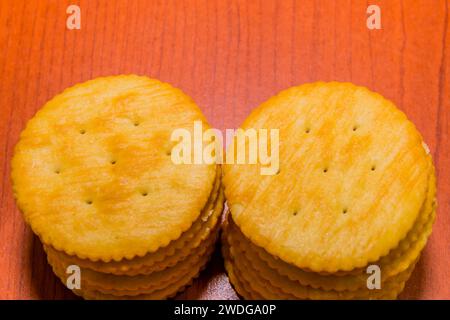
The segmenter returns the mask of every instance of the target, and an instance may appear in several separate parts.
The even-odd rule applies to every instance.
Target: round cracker
[[[260,285],[256,290],[260,290],[261,287],[267,287],[268,282],[273,289],[271,294],[279,295],[293,299],[352,299],[381,298],[394,291],[397,292],[397,288],[409,278],[415,264],[415,261],[405,270],[391,277],[382,279],[382,290],[370,290],[366,288],[366,283],[368,275],[365,273],[364,283],[364,287],[360,287],[353,290],[343,290],[337,291],[332,289],[326,290],[314,288],[308,285],[303,285],[296,281],[291,280],[290,278],[279,273],[260,260],[256,257],[250,260],[243,250],[241,250],[230,233],[229,238],[231,250],[231,255],[237,267],[249,283],[259,283]],[[340,276],[331,276],[330,274],[329,278],[334,278],[339,282],[342,280]]]
[[[250,262],[234,243],[229,233],[224,242],[229,249],[227,257],[233,266],[233,271],[236,278],[242,283],[244,282],[249,284],[249,291],[253,293],[261,296],[265,299],[272,299],[276,300],[281,299],[287,300],[304,299],[313,299],[318,300],[331,299],[335,300],[348,299],[395,299],[402,290],[406,281],[410,276],[413,270],[417,260],[410,265],[408,269],[393,277],[387,280],[382,282],[382,290],[376,290],[362,289],[351,291],[340,291],[316,289],[309,286],[304,286],[295,281],[291,281],[289,278],[284,276],[269,268],[257,263],[253,260]]]
[[[171,242],[165,247],[159,249],[153,253],[149,253],[142,257],[137,257],[131,260],[113,261],[108,262],[98,261],[92,261],[88,259],[81,259],[75,256],[70,256],[62,252],[55,250],[49,246],[45,246],[46,254],[57,256],[59,260],[63,262],[67,265],[74,264],[84,268],[104,273],[111,273],[117,275],[129,275],[148,274],[160,271],[166,268],[174,265],[185,258],[197,248],[209,235],[218,223],[222,212],[224,199],[223,192],[220,188],[220,178],[217,178],[215,187],[211,195],[210,200],[203,210],[201,216],[194,222],[192,226],[177,239]],[[218,173],[220,177],[220,171]]]
[[[160,271],[149,274],[131,276],[107,274],[81,268],[81,286],[83,290],[93,291],[98,291],[102,293],[123,296],[133,296],[145,293],[149,294],[170,286],[186,276],[189,272],[203,261],[205,256],[210,255],[215,246],[218,232],[217,227],[202,244],[184,260],[179,262],[172,266]],[[57,270],[57,273],[63,275],[65,272],[67,264],[57,260],[54,256],[48,255],[48,260],[53,269]]]
[[[171,161],[170,151],[175,142],[169,141],[173,130],[183,128],[192,133],[194,121],[202,121],[205,130],[209,127],[200,110],[192,100],[178,89],[160,81],[133,75],[96,78],[69,88],[49,101],[28,123],[17,144],[12,162],[12,177],[15,196],[26,220],[44,244],[78,257],[104,261],[130,259],[152,252],[178,238],[197,219],[211,192],[215,176],[215,165],[198,164],[188,165],[176,165]]]
[[[242,253],[258,269],[265,267],[269,268],[273,274],[278,273],[301,285],[329,291],[355,291],[365,286],[367,278],[367,272],[355,275],[322,275],[310,272],[306,272],[298,268],[288,266],[260,251],[255,252],[254,249],[240,242],[234,245],[237,249],[242,251]],[[420,252],[416,253],[415,244],[411,250],[406,253],[408,259],[402,258],[394,260],[394,266],[387,265],[381,268],[381,275],[382,281],[386,281],[397,275],[410,267],[411,264],[407,265],[406,263],[412,255],[417,258],[420,256]],[[402,260],[401,264],[396,260]],[[395,267],[396,271],[392,272]]]
[[[333,82],[308,84],[286,90],[261,105],[246,120],[242,126],[243,130],[251,128],[280,129],[280,173],[273,176],[260,175],[260,165],[225,165],[223,180],[225,194],[234,220],[246,237],[275,256],[298,267],[318,272],[348,271],[376,261],[397,246],[414,224],[426,196],[428,172],[428,157],[422,145],[422,138],[412,123],[389,101],[365,88],[346,83]]]
[[[74,290],[74,293],[81,296],[86,299],[93,300],[159,300],[171,298],[183,291],[199,276],[201,271],[205,268],[212,254],[214,247],[211,247],[211,250],[201,258],[200,262],[195,266],[189,269],[188,273],[184,275],[177,281],[162,289],[149,293],[126,295],[118,294],[120,295],[106,294],[96,290],[90,290],[84,289],[78,290]]]
[[[381,290],[368,290],[362,291],[357,294],[353,291],[348,292],[344,291],[337,292],[335,291],[326,291],[322,290],[312,291],[307,288],[297,284],[289,284],[289,287],[281,287],[275,286],[268,280],[264,278],[255,270],[251,268],[249,264],[233,262],[235,275],[242,281],[249,284],[251,294],[258,294],[264,299],[279,300],[296,300],[300,299],[321,300],[353,300],[394,299],[400,294],[404,287],[405,283],[412,273],[414,266],[403,272],[396,282],[386,284]]]
[[[339,291],[348,290],[355,290],[366,285],[367,275],[365,268],[356,269],[346,274],[323,274],[305,271],[292,265],[286,263],[279,259],[274,258],[263,249],[251,243],[239,230],[229,217],[229,236],[235,247],[243,251],[247,258],[255,263],[262,263],[282,275],[287,276],[290,280],[297,281],[302,285],[329,290],[335,290]],[[430,180],[427,200],[416,222],[405,238],[400,242],[399,246],[390,251],[389,254],[374,262],[382,271],[381,276],[383,281],[400,273],[409,268],[412,263],[416,261],[424,247],[431,232],[433,223],[435,219],[435,205],[436,183],[433,171],[430,175]]]

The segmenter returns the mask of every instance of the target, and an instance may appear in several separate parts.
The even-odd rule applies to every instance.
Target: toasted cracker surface
[[[251,243],[240,231],[230,218],[228,230],[230,241],[233,241],[235,247],[244,253],[246,257],[257,265],[262,264],[285,276],[294,281],[298,281],[302,285],[329,290],[335,290],[339,291],[348,290],[356,290],[362,287],[366,286],[367,275],[366,268],[359,268],[347,273],[329,274],[324,274],[307,271],[294,266],[274,257],[261,248]],[[413,227],[397,247],[390,251],[389,254],[372,263],[380,267],[382,280],[384,281],[408,269],[418,258],[426,243],[431,232],[433,223],[435,219],[435,207],[436,183],[433,171],[430,175],[430,180],[427,199],[417,220]]]
[[[192,225],[205,205],[213,187],[215,175],[215,165],[175,165],[171,160],[170,151],[175,142],[169,141],[172,131],[181,127],[192,132],[194,120],[203,121],[203,128],[209,128],[200,110],[192,100],[178,89],[160,81],[133,75],[98,78],[69,88],[49,101],[28,123],[17,144],[12,162],[12,178],[16,199],[28,223],[45,244],[71,255],[86,259],[108,261],[134,258],[152,252],[176,239]]]
[[[166,246],[159,249],[155,252],[149,253],[142,257],[137,257],[131,260],[112,261],[108,262],[98,261],[92,261],[88,259],[81,259],[75,256],[70,256],[61,251],[57,251],[50,247],[46,246],[47,254],[55,256],[59,260],[67,265],[74,264],[84,268],[104,273],[109,273],[119,275],[127,275],[148,274],[162,270],[177,263],[185,258],[195,250],[209,235],[219,222],[221,214],[223,210],[223,192],[220,188],[220,171],[218,171],[219,176],[216,180],[215,186],[208,202],[199,218],[194,222],[192,226],[177,239],[171,242]]]
[[[398,245],[412,227],[426,198],[429,170],[428,156],[422,145],[422,138],[412,123],[389,101],[365,88],[346,83],[333,82],[308,84],[287,89],[258,107],[243,123],[242,128],[280,129],[280,170],[277,175],[269,176],[259,175],[259,165],[225,165],[223,181],[227,200],[233,218],[240,229],[251,241],[286,262],[316,272],[327,272],[348,271],[365,266],[369,261],[376,261]]]

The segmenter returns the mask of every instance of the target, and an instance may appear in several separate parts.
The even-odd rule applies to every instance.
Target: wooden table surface
[[[199,0],[135,1],[65,0],[40,1],[34,0],[0,0],[0,214],[0,297],[9,299],[74,298],[55,278],[47,264],[39,241],[25,224],[13,200],[9,175],[12,150],[25,123],[50,98],[68,86],[102,75],[135,73],[155,77],[181,88],[199,104],[212,125],[221,129],[237,127],[254,107],[282,89],[294,85],[319,80],[350,81],[379,92],[396,103],[417,126],[432,151],[437,169],[439,211],[432,236],[402,298],[450,299],[450,125],[450,63],[449,0],[375,0],[371,1],[345,0],[300,1],[288,0],[227,1]],[[213,263],[181,298],[206,299],[218,298],[233,299],[237,298],[224,273],[218,252]],[[70,3],[81,7],[81,30],[67,30],[66,25],[66,9]],[[368,4],[377,4],[381,7],[382,30],[369,30],[366,26]]]

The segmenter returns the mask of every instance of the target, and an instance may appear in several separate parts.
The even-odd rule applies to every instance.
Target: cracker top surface
[[[243,129],[253,128],[279,129],[280,139],[279,155],[280,169],[278,174],[270,176],[260,175],[260,165],[225,165],[223,181],[226,196],[233,218],[244,234],[254,242],[276,256],[299,267],[315,271],[332,272],[362,267],[386,254],[404,238],[416,219],[425,200],[429,175],[429,157],[422,146],[422,138],[412,123],[389,101],[365,88],[346,83],[333,82],[308,84],[287,89],[255,109],[242,125]]]
[[[12,180],[17,201],[27,221],[45,244],[82,258],[99,259],[106,261],[144,255],[166,245],[188,229],[199,215],[211,192],[215,177],[215,165],[175,165],[171,160],[170,152],[175,142],[169,140],[174,129],[184,128],[192,132],[194,120],[202,120],[204,128],[209,128],[200,110],[190,98],[179,90],[165,83],[145,77],[131,75],[99,78],[71,87],[51,100],[29,121],[18,142],[12,162]]]

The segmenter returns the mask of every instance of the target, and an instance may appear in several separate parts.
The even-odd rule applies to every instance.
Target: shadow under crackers
[[[411,276],[407,282],[403,291],[399,296],[399,300],[416,300],[421,299],[422,295],[422,291],[425,286],[426,278],[426,268],[425,270],[426,265],[425,261],[427,258],[427,251],[425,250],[422,255],[415,268]]]
[[[31,283],[33,292],[39,299],[50,300],[70,300],[81,299],[67,289],[56,275],[53,272],[51,266],[48,264],[46,255],[42,244],[37,236],[33,236],[33,243],[29,252],[29,258],[31,262]]]

